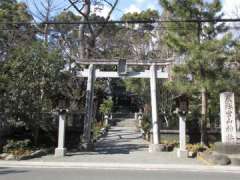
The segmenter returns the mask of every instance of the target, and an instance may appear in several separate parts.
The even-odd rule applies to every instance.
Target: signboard
[[[236,142],[236,129],[235,110],[235,106],[234,93],[229,92],[225,92],[220,94],[220,106],[221,124],[221,128],[222,142],[224,143],[235,144]]]

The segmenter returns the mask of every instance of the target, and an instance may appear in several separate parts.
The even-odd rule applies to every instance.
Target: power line
[[[193,30],[197,29],[193,27],[188,27],[182,26],[178,23],[204,23],[211,22],[219,23],[230,22],[235,23],[240,22],[239,18],[236,19],[197,19],[181,20],[177,19],[173,20],[142,20],[116,21],[107,21],[109,22],[103,21],[90,21],[86,22],[82,21],[74,22],[62,22],[58,21],[48,22],[35,23],[31,22],[0,22],[0,25],[6,25],[11,27],[6,27],[0,28],[0,31],[16,31],[27,32],[27,29],[23,30],[22,31],[21,26],[25,26],[25,28],[35,28],[32,26],[41,25],[47,25],[45,24],[52,25],[71,25],[90,24],[94,25],[101,24],[106,24],[110,25],[117,24],[123,24],[127,25],[128,24],[132,25],[137,24],[165,24],[154,28],[154,29],[158,29],[179,30]],[[240,26],[227,26],[228,30],[232,29],[239,30]],[[175,27],[168,26],[167,23],[177,23],[179,24]],[[36,32],[38,31],[34,30],[32,30]]]
[[[173,30],[186,31],[190,31],[197,30],[196,28],[192,27],[187,27],[189,28],[183,27],[172,27],[162,26],[160,27],[154,28],[154,30]],[[29,33],[29,31],[27,30],[23,30],[20,28],[0,28],[0,31],[14,32]],[[229,30],[239,30],[240,28],[240,26],[227,26],[226,28]],[[39,30],[30,30],[30,32],[38,33],[39,32],[43,32]],[[135,31],[137,32],[139,30],[129,29],[127,30],[132,31],[130,30]],[[51,30],[50,28],[49,32],[53,32],[56,30]],[[74,31],[79,31],[79,29],[74,29]],[[56,31],[57,33],[57,30]]]
[[[41,25],[47,25],[45,24],[52,25],[71,25],[90,24],[145,24],[164,23],[199,23],[216,22],[214,23],[221,22],[240,22],[240,18],[235,18],[237,19],[189,19],[183,20],[179,19],[165,20],[129,20],[123,21],[125,20],[104,21],[85,21],[67,22],[55,21],[47,22],[43,22],[37,24]],[[36,23],[30,22],[0,22],[0,24],[5,25],[36,25]]]

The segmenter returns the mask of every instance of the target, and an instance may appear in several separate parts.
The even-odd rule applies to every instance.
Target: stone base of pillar
[[[158,152],[162,152],[164,148],[164,145],[162,144],[149,144],[149,152],[151,153]]]
[[[56,148],[55,151],[55,157],[64,157],[66,153],[66,148]]]
[[[177,157],[180,158],[187,158],[188,156],[188,151],[186,150],[177,149]]]
[[[84,143],[80,145],[80,149],[83,151],[95,151],[95,145],[92,143]]]

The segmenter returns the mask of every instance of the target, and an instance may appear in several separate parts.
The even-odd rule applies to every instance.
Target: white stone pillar
[[[225,92],[220,94],[220,102],[221,128],[222,143],[235,144],[236,144],[237,138],[236,128],[235,109],[235,102],[234,93],[230,92]]]
[[[180,159],[182,157],[186,158],[188,156],[186,148],[186,116],[180,115],[179,116],[179,143],[180,145],[178,150],[177,151],[177,155]]]
[[[153,144],[159,144],[159,132],[158,121],[158,117],[157,100],[156,83],[156,67],[155,65],[151,65],[150,70],[151,76],[150,80],[151,96],[151,100],[152,116],[152,122],[153,138]]]
[[[134,120],[137,121],[138,119],[138,113],[135,112],[134,115]]]
[[[55,150],[55,156],[59,157],[63,157],[65,154],[66,150],[64,146],[65,146],[65,132],[66,118],[66,114],[64,113],[60,113],[59,116],[59,122],[58,137],[58,146]]]
[[[141,130],[142,126],[143,114],[141,113],[139,113],[138,116],[137,120],[138,118],[138,125]]]
[[[88,78],[87,82],[86,97],[85,111],[84,126],[84,133],[83,138],[85,147],[84,148],[88,149],[88,145],[91,144],[91,128],[93,116],[93,103],[94,89],[95,71],[95,67],[92,63],[89,67]]]
[[[106,127],[108,126],[109,122],[109,116],[108,115],[104,115],[104,123]]]
[[[150,83],[151,95],[151,99],[152,117],[152,126],[153,140],[152,144],[149,145],[149,152],[156,152],[161,151],[161,148],[159,144],[159,132],[158,117],[157,100],[157,94],[156,90],[157,82],[156,65],[152,64],[150,68]]]

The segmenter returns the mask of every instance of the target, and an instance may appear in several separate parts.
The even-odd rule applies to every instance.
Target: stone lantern
[[[188,105],[189,107],[188,99],[187,95],[183,94],[184,95],[181,95],[176,98],[175,97],[176,103],[176,107],[177,105],[176,111],[179,117],[179,144],[180,144],[179,148],[177,152],[177,156],[180,158],[186,158],[188,157],[188,153],[186,149],[186,116],[188,112]]]
[[[66,113],[68,112],[67,108],[69,104],[68,98],[62,94],[58,94],[57,97],[58,109],[57,107],[59,114],[59,121],[58,138],[58,146],[55,150],[55,156],[59,157],[63,157],[64,156],[66,152],[65,143],[65,135],[66,117]]]
[[[181,95],[175,98],[176,102],[176,111],[178,115],[182,116],[186,116],[188,112],[188,105],[189,107],[188,96],[184,94],[182,95]]]
[[[68,98],[64,95],[60,93],[60,94],[57,95],[57,109],[59,113],[60,114],[65,113],[69,110],[67,110],[69,106],[69,102]]]

